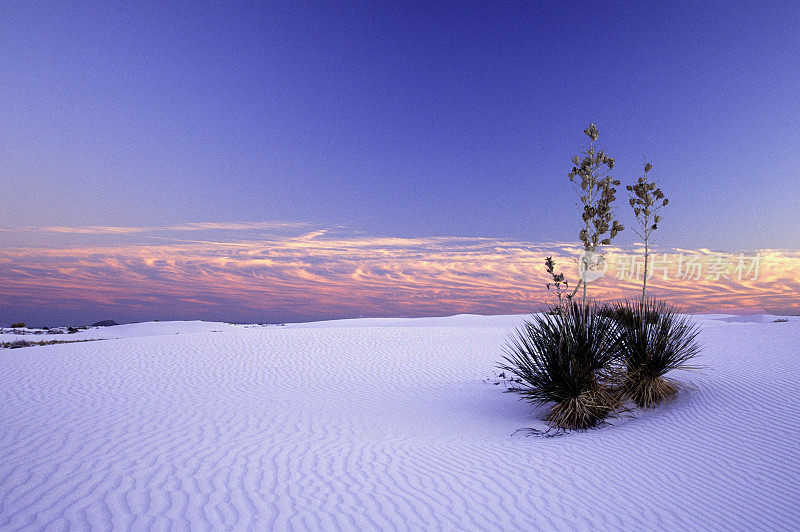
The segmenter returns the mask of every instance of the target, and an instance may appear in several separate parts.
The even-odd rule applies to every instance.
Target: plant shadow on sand
[[[661,418],[668,419],[682,416],[686,410],[696,407],[694,403],[697,399],[698,390],[691,381],[684,380],[680,382],[676,393],[659,409],[645,410],[637,407],[636,403],[630,402],[625,403],[618,412],[602,421],[590,429],[566,429],[549,426],[544,419],[549,409],[542,405],[533,408],[529,406],[525,407],[528,414],[521,422],[529,425],[516,429],[511,435],[515,437],[535,437],[547,439],[566,436],[578,432],[587,436],[603,434],[608,429],[615,429],[615,435],[620,435],[616,431],[629,430],[639,430],[642,423],[653,421]],[[524,400],[520,400],[519,404],[525,406]],[[532,425],[531,420],[537,422]]]
[[[543,435],[548,430],[548,426],[544,419],[547,415],[549,408],[544,404],[529,404],[522,398],[509,404],[504,394],[494,393],[498,390],[505,392],[511,392],[515,383],[512,379],[504,377],[504,372],[500,372],[491,377],[482,380],[483,389],[486,393],[480,393],[478,397],[472,398],[470,403],[465,403],[465,408],[471,409],[474,413],[476,404],[480,405],[479,411],[481,416],[493,423],[500,423],[510,428],[522,425],[526,427],[512,429],[508,434],[514,437],[524,434],[528,436]],[[566,434],[555,434],[552,430],[547,437]]]

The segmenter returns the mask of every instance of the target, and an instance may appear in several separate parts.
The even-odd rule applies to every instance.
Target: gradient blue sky
[[[626,182],[638,176],[646,155],[671,202],[656,238],[662,246],[726,251],[800,248],[800,4],[796,2],[592,2],[468,3],[170,3],[4,3],[0,8],[0,223],[0,244],[19,246],[67,244],[30,227],[61,226],[167,227],[192,222],[299,222],[318,229],[344,227],[358,235],[402,237],[485,237],[532,242],[575,242],[580,222],[567,179],[571,156],[586,143],[582,130],[592,121],[600,130],[599,144],[617,159],[616,176]],[[619,236],[619,245],[634,244],[636,236],[628,230]],[[623,200],[620,205],[623,222],[632,225]]]

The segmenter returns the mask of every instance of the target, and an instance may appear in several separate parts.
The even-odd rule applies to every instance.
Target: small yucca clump
[[[674,369],[690,369],[686,362],[698,354],[699,348],[696,340],[699,330],[685,317],[679,315],[662,301],[647,300],[643,303],[639,302],[614,305],[613,315],[620,328],[621,349],[619,353],[624,366],[621,388],[624,394],[644,409],[650,409],[675,395],[679,386],[677,382],[663,375]]]
[[[507,355],[500,368],[514,377],[517,384],[507,391],[519,393],[525,400],[535,404],[554,403],[544,420],[552,427],[559,430],[582,430],[595,427],[620,408],[619,398],[606,387],[615,359],[619,356],[620,342],[617,322],[601,317],[594,306],[585,307],[573,302],[567,306],[564,312],[554,315],[537,315],[518,330],[507,348]]]

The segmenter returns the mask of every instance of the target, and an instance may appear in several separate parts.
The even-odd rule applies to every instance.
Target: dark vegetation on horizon
[[[60,344],[98,341],[101,339],[83,339],[79,340],[44,340],[38,341],[18,340],[10,342],[4,342],[0,343],[0,348],[4,348],[13,349],[27,347]]]

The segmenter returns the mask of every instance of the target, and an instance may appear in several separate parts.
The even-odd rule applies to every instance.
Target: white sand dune
[[[668,406],[597,430],[550,439],[510,436],[517,428],[542,426],[537,411],[483,379],[490,377],[512,327],[522,321],[520,316],[361,320],[264,327],[195,322],[145,323],[82,331],[63,339],[102,337],[103,341],[0,350],[0,529],[265,529],[328,530],[449,529],[800,530],[800,319],[778,324],[766,315],[751,319],[718,315],[696,317],[703,327],[703,370],[674,375],[694,387]]]

